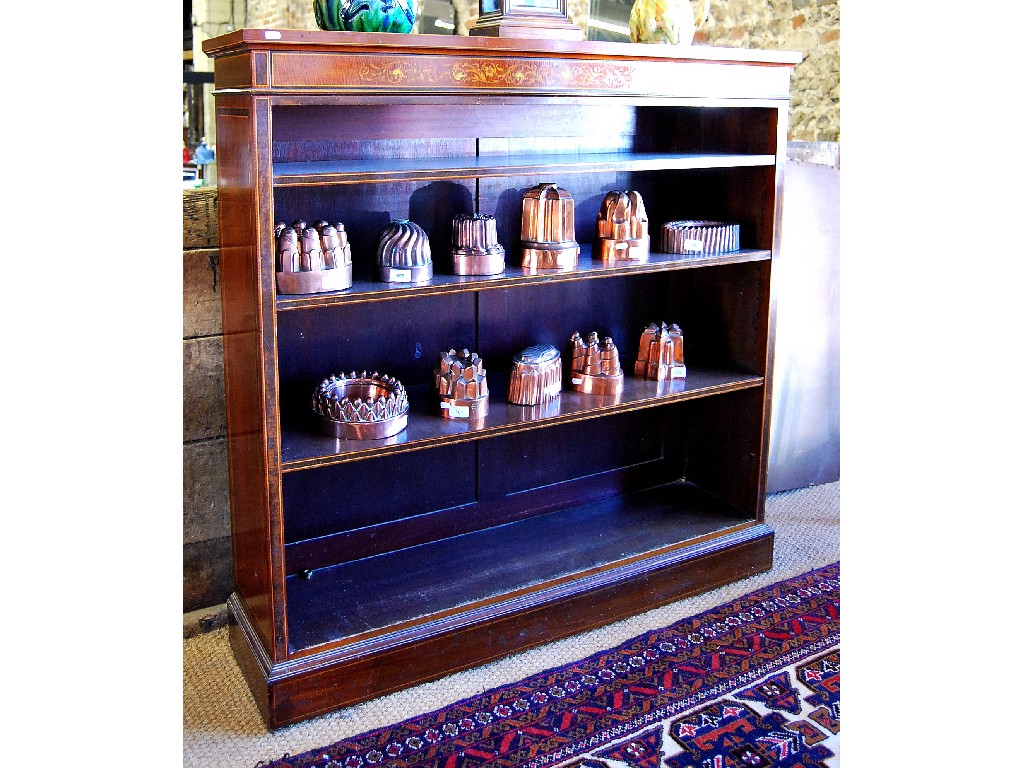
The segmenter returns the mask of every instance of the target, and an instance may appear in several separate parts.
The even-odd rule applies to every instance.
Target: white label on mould
[[[703,251],[703,241],[696,239],[684,239],[684,249],[690,251]]]
[[[451,417],[457,417],[468,418],[470,415],[470,407],[457,405],[445,402],[441,402],[441,409],[446,409]]]
[[[673,366],[670,371],[671,378],[686,378],[686,369],[685,364],[681,366]]]
[[[392,269],[390,273],[391,280],[395,282],[412,282],[412,271],[403,269]]]
[[[571,379],[571,382],[576,385],[582,384],[584,379],[580,378],[575,378],[575,377]]]
[[[273,39],[271,40],[281,39],[281,32],[272,30],[265,30],[264,34],[266,39]]]
[[[554,384],[550,385],[544,389],[544,394],[550,396],[560,393],[561,389],[561,386],[558,382]]]

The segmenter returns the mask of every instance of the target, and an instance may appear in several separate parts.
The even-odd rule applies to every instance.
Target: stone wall
[[[220,297],[220,259],[216,187],[183,191],[183,612],[189,612],[225,602],[232,589],[232,577],[222,333]]]
[[[312,0],[248,0],[246,26],[253,28],[294,29],[317,29],[313,11]]]
[[[839,141],[840,127],[839,84],[840,33],[838,0],[712,0],[710,16],[707,23],[696,35],[694,42],[733,47],[792,50],[802,52],[804,59],[793,72],[789,136],[792,141]]]
[[[712,0],[709,20],[695,37],[695,43],[733,47],[796,50],[803,54],[804,58],[793,73],[789,139],[796,141],[838,141],[840,132],[839,105],[839,0]],[[311,0],[248,0],[246,26],[260,28],[316,29]],[[457,34],[468,34],[468,23],[477,17],[478,0],[452,0]],[[568,0],[569,17],[586,32],[589,13],[589,0]]]

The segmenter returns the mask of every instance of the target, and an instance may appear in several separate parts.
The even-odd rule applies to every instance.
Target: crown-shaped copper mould
[[[596,235],[593,248],[593,257],[606,261],[647,261],[649,257],[650,243],[648,220],[642,198],[637,191],[611,191],[606,194],[599,212],[596,224]]]
[[[527,348],[513,356],[513,364],[510,374],[509,389],[507,398],[508,402],[521,405],[536,405],[559,396],[562,382],[562,361],[559,351],[551,344],[538,344]]]
[[[525,191],[522,202],[521,236],[523,251],[522,266],[527,269],[571,269],[578,265],[580,248],[575,239],[574,212],[574,202],[570,193],[553,183],[543,183]]]
[[[659,381],[668,379],[685,378],[686,374],[683,350],[683,336],[680,327],[675,324],[667,325],[663,323],[659,325],[652,323],[647,325],[640,338],[638,357],[633,371],[636,376]]]
[[[441,415],[447,418],[457,419],[462,418],[475,419],[485,416],[488,411],[488,388],[486,374],[482,360],[477,354],[466,349],[459,351],[452,349],[440,355],[439,367],[435,371],[435,384],[440,400]]]
[[[321,219],[309,228],[304,220],[297,220],[289,227],[280,221],[275,225],[277,287],[280,294],[306,294],[348,289],[352,284],[352,262],[351,251],[344,225],[339,222],[331,224]]]
[[[732,252],[740,249],[739,232],[739,223],[703,220],[680,220],[667,222],[661,228],[661,250],[666,253],[691,254],[710,254]]]
[[[454,273],[458,275],[489,275],[502,273],[505,268],[505,250],[497,241],[496,219],[492,214],[458,214],[453,221],[452,253]]]
[[[596,332],[589,333],[586,339],[582,338],[579,332],[574,332],[569,340],[570,372],[570,385],[572,389],[589,394],[600,395],[619,395],[624,389],[624,376],[619,360],[618,351],[611,337],[607,336],[600,340]]]
[[[313,410],[320,418],[321,426],[327,435],[342,439],[380,439],[395,435],[407,426],[409,403],[407,393],[401,382],[394,377],[375,372],[360,372],[353,371],[330,376],[323,380],[314,393],[311,404]]]
[[[426,282],[433,277],[431,251],[427,233],[417,224],[407,219],[396,219],[379,233],[376,257],[376,267],[378,279],[385,282]]]

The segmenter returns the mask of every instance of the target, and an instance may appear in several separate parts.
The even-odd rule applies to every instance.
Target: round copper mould
[[[429,281],[433,277],[431,251],[427,234],[419,225],[406,219],[396,219],[381,231],[378,237],[376,260],[377,279],[386,282],[402,282],[417,283]]]
[[[312,397],[312,409],[319,417],[319,422],[324,433],[335,438],[356,440],[388,438],[407,428],[409,404],[406,388],[396,378],[382,374],[353,371],[347,374],[331,375],[318,386]]]
[[[665,223],[661,231],[661,250],[666,253],[691,254],[710,254],[730,252],[739,250],[739,223],[703,220],[679,220]]]
[[[306,227],[303,221],[297,220],[292,227],[287,227],[280,221],[275,226],[277,288],[279,294],[309,294],[348,289],[352,284],[352,265],[351,250],[343,224],[319,221],[312,227]]]
[[[521,237],[523,251],[522,266],[527,269],[572,269],[578,265],[580,248],[575,238],[574,211],[574,201],[571,194],[553,183],[542,183],[526,191],[523,196],[522,205]]]
[[[574,332],[569,341],[570,372],[569,377],[570,388],[583,393],[603,396],[620,395],[624,389],[624,376],[619,359],[618,351],[611,337],[607,335],[602,341],[596,332],[590,332],[585,340],[579,332]]]
[[[496,219],[492,214],[460,214],[453,219],[452,257],[454,273],[458,275],[490,275],[503,273],[505,267],[505,249],[497,242]]]
[[[556,348],[549,344],[539,344],[527,348],[513,356],[513,363],[510,375],[509,389],[507,398],[508,402],[521,405],[535,405],[559,396],[562,382],[562,362],[560,354]]]
[[[640,194],[636,191],[611,191],[606,194],[598,215],[592,252],[594,257],[606,261],[622,261],[645,262],[649,259],[650,241],[647,213]]]
[[[440,355],[439,364],[435,372],[435,386],[439,397],[440,412],[443,417],[451,419],[480,419],[487,415],[489,409],[487,376],[481,359],[478,354],[465,349],[458,351],[453,348]]]

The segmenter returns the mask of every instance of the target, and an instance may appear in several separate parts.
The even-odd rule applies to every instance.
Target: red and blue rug
[[[298,755],[259,764],[258,768],[708,768],[837,768],[839,761],[839,562],[751,593],[719,607],[627,641],[617,647],[458,702],[444,708]]]

